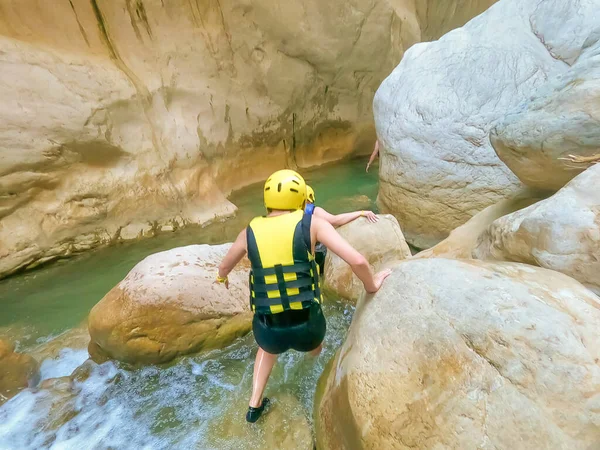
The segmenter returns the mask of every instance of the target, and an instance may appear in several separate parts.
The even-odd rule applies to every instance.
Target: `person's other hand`
[[[375,274],[373,278],[375,286],[378,290],[380,289],[382,285],[384,280],[392,273],[392,269],[386,269],[384,270],[379,272]]]
[[[364,211],[364,217],[366,217],[369,222],[374,223],[378,222],[379,219],[376,214],[371,211]]]
[[[224,282],[220,282],[217,280],[214,281],[214,284],[220,285],[224,285],[228,290],[229,288],[229,281],[227,277],[226,280]]]
[[[368,163],[366,167],[366,172],[368,173],[370,167],[370,163]]]

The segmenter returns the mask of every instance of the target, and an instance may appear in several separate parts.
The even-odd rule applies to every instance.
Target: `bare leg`
[[[309,353],[310,356],[314,357],[319,356],[322,350],[323,346],[322,342],[317,348],[310,352]]]
[[[256,408],[260,407],[262,403],[263,394],[273,367],[277,359],[277,355],[268,353],[259,347],[256,357],[255,362],[253,380],[253,386],[252,395],[249,404],[249,406]]]

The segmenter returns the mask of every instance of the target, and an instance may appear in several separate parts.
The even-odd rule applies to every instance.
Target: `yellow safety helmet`
[[[267,209],[276,210],[296,210],[303,209],[305,204],[307,191],[305,180],[296,171],[286,169],[277,171],[270,176],[265,183],[264,188],[264,204]]]
[[[307,201],[314,204],[315,202],[315,193],[312,187],[308,185],[306,187]]]

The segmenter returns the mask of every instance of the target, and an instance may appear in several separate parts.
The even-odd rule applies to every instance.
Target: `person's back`
[[[303,212],[306,199],[306,185],[301,175],[289,170],[282,170],[274,173],[265,183],[264,197],[267,216],[254,218],[247,228],[242,231],[219,266],[217,281],[228,287],[227,276],[246,253],[251,262],[250,285],[250,304],[254,312],[253,331],[259,348],[255,361],[252,393],[246,418],[248,422],[255,422],[260,416],[269,400],[262,395],[278,354],[291,349],[318,355],[321,349],[326,330],[326,322],[321,310],[321,297],[318,272],[314,257],[314,248],[317,241],[321,241],[351,266],[353,271],[363,283],[367,292],[376,292],[390,272],[386,270],[373,276],[367,260],[339,236],[331,224],[322,219]]]
[[[310,230],[312,217],[299,210],[272,216],[254,218],[247,228],[246,236],[248,257],[251,263],[250,286],[252,308],[255,313],[253,327],[257,342],[261,348],[272,354],[279,354],[291,349],[306,352],[312,351],[319,346],[325,335],[325,320],[320,308],[321,296],[317,267],[312,254],[312,247]]]

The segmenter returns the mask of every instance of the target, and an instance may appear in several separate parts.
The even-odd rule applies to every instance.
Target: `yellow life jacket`
[[[246,228],[248,257],[251,263],[250,280],[250,306],[255,313],[274,314],[289,310],[299,310],[310,307],[313,302],[321,303],[321,298],[318,271],[311,248],[310,228],[312,216],[299,211],[272,217],[255,217]]]

